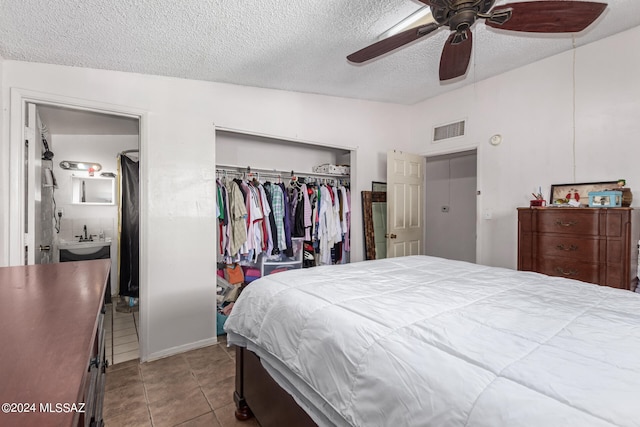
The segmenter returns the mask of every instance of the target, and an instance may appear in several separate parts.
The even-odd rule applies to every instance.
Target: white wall
[[[283,171],[312,172],[314,167],[326,163],[341,164],[341,157],[345,154],[345,150],[336,149],[325,147],[264,138],[248,135],[231,134],[227,132],[217,132],[216,137],[216,164],[246,167],[248,166],[259,169],[274,169]],[[289,176],[283,176],[284,180]]]
[[[585,46],[474,84],[415,105],[412,133],[412,151],[431,154],[458,151],[478,146],[478,187],[482,194],[478,200],[478,263],[515,268],[517,264],[517,207],[528,206],[531,192],[541,186],[545,195],[549,193],[550,185],[575,182],[614,181],[619,178],[626,178],[629,186],[640,195],[640,169],[637,161],[640,157],[640,148],[636,140],[640,130],[640,87],[637,83],[637,74],[640,69],[640,55],[630,55],[628,50],[640,44],[640,27]],[[432,126],[468,118],[467,135],[449,142],[431,143]],[[492,134],[502,134],[504,140],[500,146],[491,146],[488,142]],[[485,210],[492,211],[493,219],[485,220],[480,217]],[[574,118],[574,52],[575,56],[575,123]]]
[[[141,288],[141,343],[141,358],[154,358],[215,342],[214,318],[215,278],[215,140],[214,125],[269,135],[285,139],[298,139],[356,149],[355,175],[351,179],[354,195],[370,187],[372,181],[385,181],[384,154],[390,146],[405,150],[408,144],[408,119],[410,107],[305,94],[119,72],[11,61],[5,61],[3,78],[3,102],[9,106],[9,92],[12,87],[75,99],[80,106],[87,101],[149,112],[142,124],[143,144],[141,148],[141,178],[147,198],[141,217],[142,231]],[[353,197],[352,260],[363,259],[362,217],[359,197]],[[17,207],[7,205],[11,198],[4,182],[0,205],[5,215],[15,214]],[[6,153],[9,142],[9,112],[4,109],[2,153]],[[6,223],[0,233],[0,242],[10,236]],[[10,164],[8,157],[3,156],[0,170],[7,170]]]

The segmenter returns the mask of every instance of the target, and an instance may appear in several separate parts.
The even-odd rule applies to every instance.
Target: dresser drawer
[[[596,263],[582,262],[565,258],[557,257],[555,258],[547,258],[539,260],[538,272],[552,276],[562,277],[593,283],[599,283],[599,265]]]
[[[597,261],[599,258],[599,249],[600,239],[596,238],[581,237],[552,234],[548,234],[539,236],[537,249],[539,258],[558,257],[563,257],[585,261]]]
[[[537,231],[541,233],[561,233],[581,235],[599,235],[599,226],[598,215],[595,215],[591,212],[581,212],[577,209],[565,208],[567,209],[549,210],[537,215]]]

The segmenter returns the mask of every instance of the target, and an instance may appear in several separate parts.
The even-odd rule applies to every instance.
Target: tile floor
[[[106,358],[110,365],[117,364],[139,358],[138,332],[139,320],[139,312],[125,313],[119,312],[115,310],[117,297],[113,297],[113,303],[106,306],[104,325],[105,333],[105,344]]]
[[[112,365],[107,369],[103,415],[106,427],[145,426],[161,427],[171,426],[260,427],[254,419],[242,422],[237,421],[234,416],[235,406],[233,399],[235,368],[235,355],[232,348],[227,348],[225,338],[220,336],[218,344],[176,355],[155,361],[140,364],[138,359]]]

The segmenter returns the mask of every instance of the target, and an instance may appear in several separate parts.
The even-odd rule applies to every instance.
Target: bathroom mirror
[[[102,177],[82,177],[72,176],[72,204],[93,205],[113,205],[115,202],[115,179]]]
[[[365,247],[365,259],[369,260],[386,258],[386,225],[387,220],[386,197],[387,193],[382,191],[362,191],[362,201]]]

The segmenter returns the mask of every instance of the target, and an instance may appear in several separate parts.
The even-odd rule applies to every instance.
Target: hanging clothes
[[[220,260],[226,263],[238,262],[244,265],[251,265],[257,263],[261,256],[275,256],[283,254],[291,258],[294,254],[293,238],[302,238],[305,242],[306,251],[317,259],[308,265],[343,263],[348,262],[350,218],[350,190],[341,185],[317,184],[294,178],[286,187],[284,183],[260,183],[256,178],[250,181],[237,179],[229,180],[216,179],[216,212],[219,229],[218,249],[220,254]]]
[[[291,235],[291,211],[289,203],[287,203],[287,192],[283,182],[277,185],[282,189],[284,204],[284,219],[283,219],[285,235],[285,246],[283,251],[287,257],[292,257],[293,255]]]
[[[234,181],[230,181],[228,191],[229,195],[230,217],[230,234],[229,256],[234,257],[238,254],[238,252],[247,240],[247,233],[246,222],[248,215],[246,208],[244,197],[239,185]]]
[[[285,232],[285,201],[284,194],[281,187],[277,184],[272,184],[270,188],[272,201],[272,206],[276,228],[277,244],[279,250],[283,251],[287,248]]]

